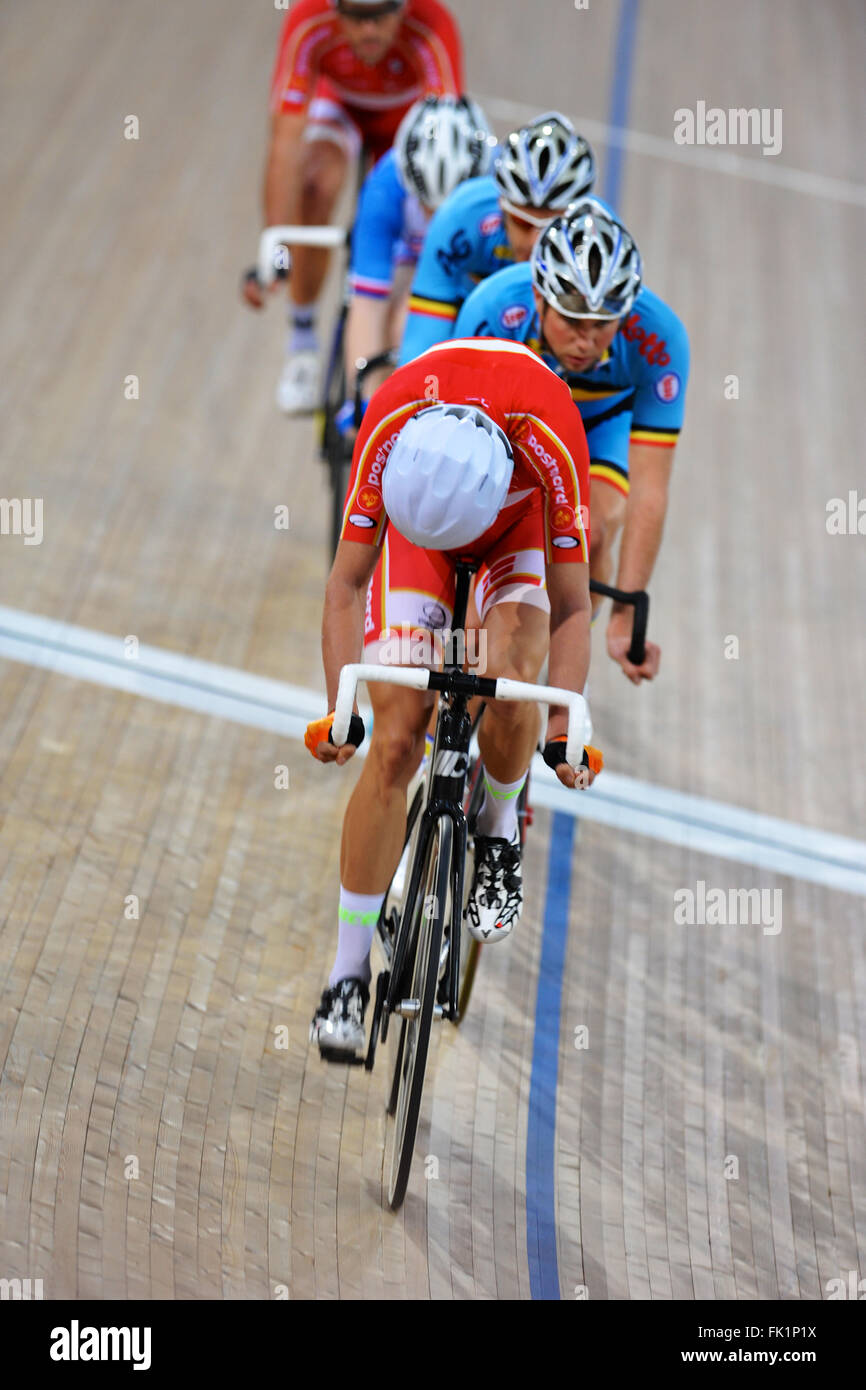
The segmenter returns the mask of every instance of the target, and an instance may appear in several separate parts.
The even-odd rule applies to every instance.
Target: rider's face
[[[567,371],[578,372],[589,370],[602,356],[615,337],[621,320],[599,320],[584,318],[570,318],[561,314],[546,302],[538,292],[534,290],[536,308],[541,320],[544,337],[551,351],[558,361]]]
[[[552,209],[532,209],[532,217],[538,220],[538,225],[514,214],[504,207],[502,211],[505,231],[515,262],[524,262],[529,259],[536,241],[543,229],[543,223],[554,219],[560,213]]]
[[[396,39],[403,17],[403,9],[365,12],[365,7],[354,7],[350,0],[346,0],[345,8],[341,5],[338,11],[346,39],[358,59],[368,65],[373,66],[382,60]]]

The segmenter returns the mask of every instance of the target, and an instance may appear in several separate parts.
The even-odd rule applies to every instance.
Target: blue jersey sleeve
[[[632,413],[631,441],[662,445],[674,444],[683,423],[690,358],[688,337],[682,322],[668,306],[649,291],[641,291],[619,332],[628,342],[628,354],[634,369],[635,395]]]
[[[362,187],[357,215],[352,234],[352,255],[350,285],[353,293],[384,299],[389,295],[393,281],[393,268],[395,253],[403,232],[405,202],[407,197],[398,176],[394,154],[391,150],[367,176]]]
[[[413,282],[408,315],[399,357],[400,366],[407,363],[431,346],[452,337],[459,310],[475,279],[487,276],[495,266],[494,249],[503,239],[496,184],[491,178],[471,179],[459,186],[436,212],[430,224]]]

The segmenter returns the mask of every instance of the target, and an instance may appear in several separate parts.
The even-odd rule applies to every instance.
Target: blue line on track
[[[536,1004],[527,1143],[527,1242],[532,1299],[558,1300],[560,1296],[557,1254],[555,1199],[555,1160],[556,1104],[562,992],[567,937],[571,874],[577,820],[558,811],[553,817],[549,853],[545,911]]]
[[[608,124],[613,130],[622,131],[627,127],[630,89],[637,24],[639,0],[622,0],[619,21]],[[621,188],[624,153],[622,146],[613,144],[608,147],[603,198],[618,211],[618,203],[621,193]]]
[[[526,1158],[527,1247],[532,1299],[557,1300],[561,1298],[557,1252],[556,1202],[556,1112],[563,976],[565,965],[572,864],[578,819],[558,812],[553,816],[534,1032]],[[619,130],[626,127],[639,0],[621,0],[610,109],[609,125]],[[616,208],[622,179],[623,155],[620,145],[608,147],[604,198]]]

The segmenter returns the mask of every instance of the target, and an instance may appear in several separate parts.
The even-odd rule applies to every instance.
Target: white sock
[[[371,976],[370,955],[374,930],[385,897],[384,893],[368,895],[349,892],[340,886],[339,921],[337,955],[329,979],[329,987],[333,987],[342,979],[357,978],[369,983]]]
[[[513,840],[517,831],[517,799],[526,779],[526,773],[517,781],[510,783],[502,783],[493,778],[485,767],[483,772],[485,795],[477,820],[477,832],[483,835]]]
[[[318,346],[315,323],[316,305],[294,307],[289,310],[289,321],[290,327],[287,342],[287,349],[288,353],[309,350],[316,350]]]

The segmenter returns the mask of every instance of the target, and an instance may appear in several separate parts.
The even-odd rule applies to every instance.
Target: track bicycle
[[[414,798],[407,826],[408,860],[399,908],[388,893],[376,931],[386,966],[377,976],[367,1055],[362,1064],[372,1070],[379,1040],[386,1041],[392,1019],[398,1035],[385,1110],[395,1118],[389,1141],[387,1202],[396,1211],[405,1197],[420,1112],[425,1069],[433,1020],[460,1021],[462,994],[472,954],[467,949],[463,916],[468,838],[466,799],[472,725],[468,707],[470,698],[505,699],[567,707],[569,715],[566,757],[572,767],[586,766],[587,707],[582,695],[567,690],[498,678],[486,678],[464,670],[461,643],[472,576],[478,561],[457,560],[453,625],[442,669],[353,664],[342,669],[331,736],[338,745],[346,740],[358,682],[376,681],[440,694],[434,741],[424,784]]]

